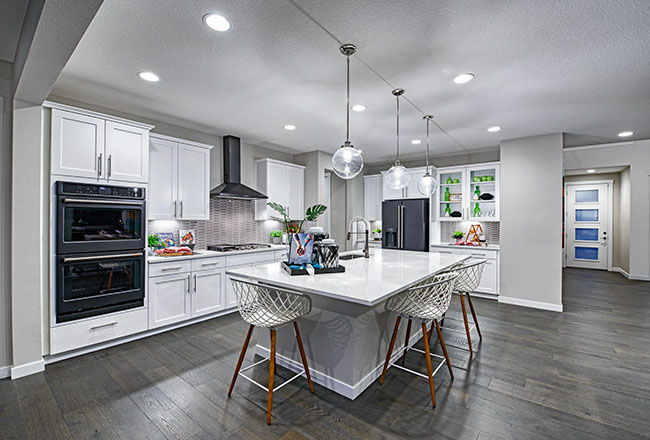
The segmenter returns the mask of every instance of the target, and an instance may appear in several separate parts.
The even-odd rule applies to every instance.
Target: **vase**
[[[281,244],[282,237],[272,237],[272,243],[275,244]]]

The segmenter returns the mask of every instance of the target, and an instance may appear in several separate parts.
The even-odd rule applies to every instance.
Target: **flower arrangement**
[[[289,217],[286,208],[279,204],[274,202],[268,202],[267,205],[281,215],[281,217],[274,216],[269,218],[272,220],[278,221],[284,224],[285,230],[288,234],[302,232],[302,228],[305,221],[314,221],[326,211],[327,207],[321,204],[317,204],[312,206],[307,209],[305,215],[297,226]]]

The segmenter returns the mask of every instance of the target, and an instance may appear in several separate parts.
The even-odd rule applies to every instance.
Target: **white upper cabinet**
[[[500,166],[497,162],[472,166],[441,168],[438,175],[437,208],[438,216],[441,221],[499,221]]]
[[[280,215],[266,205],[269,202],[274,202],[280,204],[286,208],[291,219],[296,220],[302,219],[305,213],[304,200],[304,167],[299,165],[266,158],[255,161],[256,189],[269,197],[266,199],[261,199],[256,201],[256,220],[266,220],[271,216]]]
[[[46,106],[52,107],[51,128],[51,174],[56,175],[97,179],[100,182],[119,181],[141,183],[148,183],[149,153],[149,131],[152,126],[124,120],[79,109],[46,103]]]
[[[105,135],[106,143],[105,147],[106,157],[106,175],[108,179],[135,182],[147,183],[149,174],[149,130],[109,121],[107,121],[105,127]]]
[[[105,121],[99,118],[53,109],[52,114],[51,137],[51,150],[52,174],[94,178],[100,178],[103,172],[105,133]]]
[[[386,172],[382,172],[383,188],[383,200],[400,199],[404,198],[404,189],[395,189],[391,188],[388,182],[387,176]]]
[[[179,218],[187,220],[194,220],[209,219],[210,165],[210,150],[205,148],[179,143],[178,158],[178,180]]]
[[[381,215],[383,196],[383,175],[369,175],[364,177],[364,217],[370,221],[381,221]]]
[[[210,152],[211,146],[178,139],[152,133],[149,151],[150,171],[149,175],[148,216],[149,220],[160,219],[204,220],[209,219],[210,166]]]

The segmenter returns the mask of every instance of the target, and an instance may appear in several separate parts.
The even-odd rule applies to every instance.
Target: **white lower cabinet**
[[[471,260],[481,259],[485,259],[486,263],[484,267],[479,285],[475,292],[498,296],[499,292],[499,251],[495,249],[484,249],[479,248],[473,249],[453,247],[447,245],[433,246],[430,252],[437,252],[442,254],[467,255],[471,257]]]
[[[222,287],[224,282],[224,274],[223,270],[218,270],[205,270],[197,272],[193,274],[193,289],[191,297],[191,316],[195,317],[217,312],[226,308],[225,300]]]
[[[182,274],[167,275],[150,278],[149,283],[149,328],[155,328],[171,324],[191,318],[190,297],[189,293],[191,276],[190,272]]]

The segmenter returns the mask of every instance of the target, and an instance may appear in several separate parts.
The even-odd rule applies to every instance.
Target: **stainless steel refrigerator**
[[[399,199],[397,200],[387,200],[382,202],[382,247],[389,249],[397,249],[429,252],[429,199]]]

